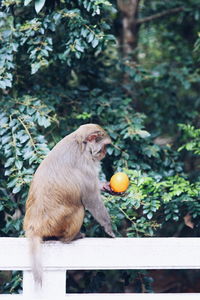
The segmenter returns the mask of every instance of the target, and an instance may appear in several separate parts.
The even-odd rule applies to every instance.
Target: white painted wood
[[[52,297],[34,297],[19,295],[0,295],[0,299],[3,300],[41,300],[47,300],[51,299],[58,300],[122,300],[174,300],[189,300],[187,299],[195,300],[199,300],[200,298],[200,294],[189,293],[187,294],[178,294],[180,293],[173,294],[169,293],[171,294],[81,294],[67,295],[63,297],[59,297],[55,298],[54,296]]]
[[[129,300],[155,300],[159,299],[160,300],[185,300],[191,297],[192,299],[200,299],[200,295],[198,294],[84,294],[80,295],[72,295],[68,296],[65,300],[113,300],[118,300],[122,299]]]
[[[66,284],[66,271],[61,270],[54,270],[48,271],[46,270],[43,275],[43,282],[42,289],[39,289],[35,286],[32,273],[31,271],[24,271],[23,274],[23,292],[24,296],[30,297],[35,296],[36,298],[40,298],[45,296],[46,298],[51,297],[55,297],[61,298],[65,296]]]
[[[200,238],[117,238],[113,239],[109,238],[86,238],[81,240],[75,241],[69,244],[63,244],[59,242],[52,242],[44,243],[43,248],[43,265],[46,270],[50,269],[69,270],[78,269],[82,270],[87,269],[171,269],[200,269]],[[30,261],[28,247],[28,241],[24,238],[0,238],[0,270],[30,270]]]
[[[0,270],[23,270],[23,295],[0,295],[0,300],[31,299],[88,300],[115,300],[120,299],[149,300],[153,299],[166,300],[172,299],[176,297],[176,300],[182,300],[190,298],[195,299],[200,299],[200,294],[71,294],[65,295],[66,270],[72,270],[103,269],[107,270],[112,269],[200,269],[200,239],[196,238],[117,238],[113,239],[107,238],[87,238],[73,242],[70,244],[63,244],[59,242],[52,242],[44,243],[42,247],[43,255],[44,277],[44,283],[42,291],[35,294],[32,273],[30,270],[30,261],[27,238],[0,238]]]

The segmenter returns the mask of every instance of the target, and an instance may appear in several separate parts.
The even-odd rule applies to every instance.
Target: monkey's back
[[[70,143],[70,137],[69,135],[57,144],[39,166],[33,178],[30,188],[28,198],[26,204],[26,212],[24,220],[24,228],[27,236],[31,236],[36,235],[42,238],[52,236],[57,237],[68,236],[70,240],[78,233],[83,222],[84,214],[84,208],[81,201],[81,188],[79,182],[78,173],[76,169],[76,162],[70,158],[67,152],[72,150],[72,143]]]

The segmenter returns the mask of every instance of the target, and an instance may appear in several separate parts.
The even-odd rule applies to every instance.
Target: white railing
[[[116,269],[193,269],[200,269],[200,239],[196,238],[93,238],[87,238],[73,242],[69,244],[63,244],[59,242],[49,242],[43,244],[43,254],[44,278],[43,289],[38,295],[34,294],[32,274],[30,270],[30,260],[28,248],[28,241],[24,238],[0,238],[0,270],[23,270],[23,293],[19,295],[12,294],[10,295],[0,295],[0,300],[6,299],[10,300],[21,299],[43,299],[102,300],[130,299],[134,300],[169,299],[173,299],[172,296],[179,300],[191,298],[194,299],[200,299],[200,294],[65,294],[66,286],[66,270],[98,270],[103,269],[107,270]]]

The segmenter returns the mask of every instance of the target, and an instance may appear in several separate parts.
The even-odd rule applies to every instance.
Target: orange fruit
[[[110,185],[111,189],[115,192],[122,192],[126,191],[129,185],[129,179],[127,175],[128,174],[126,174],[122,172],[117,172],[119,173],[115,173],[111,178],[110,181]]]

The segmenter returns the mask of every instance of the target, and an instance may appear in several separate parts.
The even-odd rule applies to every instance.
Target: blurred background
[[[101,179],[109,181],[114,172],[122,170],[128,174],[131,183],[126,193],[118,197],[104,193],[103,198],[112,217],[113,229],[118,237],[199,237],[200,233],[200,58],[200,0],[120,0],[116,1],[100,0],[1,0],[0,5],[0,171],[0,237],[17,237],[25,235],[22,229],[25,202],[32,177],[37,167],[48,152],[59,140],[82,124],[87,123],[97,123],[107,130],[113,141],[113,146],[108,148],[108,154],[102,165]],[[71,292],[200,292],[200,274],[199,270],[119,271],[100,271],[70,271],[67,277],[67,290]],[[0,293],[21,292],[21,272],[0,272]],[[88,213],[85,218],[83,229],[87,236],[106,236],[100,227]]]

